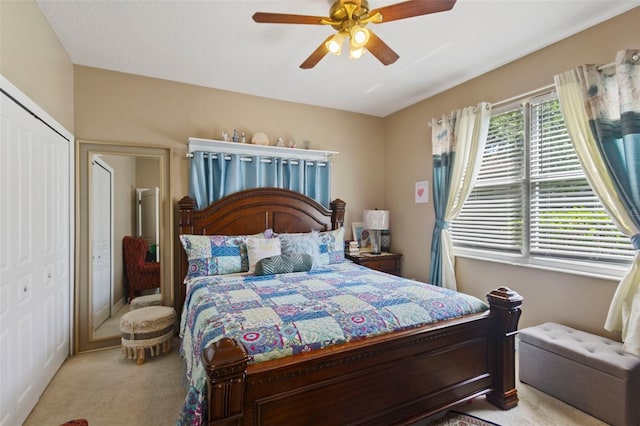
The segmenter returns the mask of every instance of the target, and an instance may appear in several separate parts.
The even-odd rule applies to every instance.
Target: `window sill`
[[[523,258],[523,256],[469,249],[455,248],[454,250],[455,256],[477,260],[500,263],[516,266],[531,268],[563,273],[616,281],[620,281],[629,270],[630,265],[602,265],[594,263],[564,260],[555,260],[538,257]]]

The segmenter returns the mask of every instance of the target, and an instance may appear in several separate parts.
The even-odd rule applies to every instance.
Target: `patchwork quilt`
[[[477,298],[442,288],[378,272],[347,261],[304,272],[258,276],[247,274],[222,275],[192,278],[187,283],[187,293],[180,326],[182,340],[181,353],[186,363],[186,372],[189,385],[187,397],[178,424],[198,425],[205,424],[206,390],[206,374],[201,361],[201,349],[225,336],[233,338],[244,345],[250,357],[250,364],[316,350],[335,344],[356,340],[487,310],[488,306]]]

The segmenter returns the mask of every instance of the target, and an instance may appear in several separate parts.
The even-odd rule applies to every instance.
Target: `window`
[[[633,251],[630,241],[616,229],[587,181],[567,132],[556,93],[549,93],[515,105],[506,106],[493,112],[482,162],[477,181],[459,216],[451,225],[452,237],[457,255],[465,255],[602,275],[621,276],[633,259]]]

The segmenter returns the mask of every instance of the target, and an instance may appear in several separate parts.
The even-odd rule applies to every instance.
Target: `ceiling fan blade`
[[[308,69],[312,68],[329,52],[326,47],[326,43],[334,36],[331,35],[321,43],[318,47],[299,67],[303,69]]]
[[[387,22],[402,19],[418,16],[445,11],[452,9],[456,2],[456,0],[410,0],[372,10],[369,15],[372,16],[378,12],[382,15],[382,21],[371,21],[377,23]]]
[[[325,17],[302,15],[284,14],[278,13],[256,12],[253,16],[253,20],[258,23],[294,24],[322,25],[323,24],[322,20],[328,19]]]
[[[385,43],[371,31],[369,40],[366,45],[367,50],[368,50],[382,63],[386,66],[391,64],[395,62],[400,56],[394,51]]]

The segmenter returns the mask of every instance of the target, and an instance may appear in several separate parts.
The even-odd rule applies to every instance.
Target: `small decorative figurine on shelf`
[[[242,143],[246,143],[246,139],[244,131],[243,133],[242,131],[241,138],[240,142]]]
[[[239,138],[237,129],[234,129],[234,131],[232,139],[233,142],[239,142]]]
[[[253,135],[251,142],[252,144],[263,145],[269,145],[269,139],[267,135],[263,132],[258,132]]]
[[[277,141],[276,146],[279,147],[283,147],[285,146],[283,138],[281,138],[281,137],[277,139]]]
[[[224,141],[229,141],[229,135],[226,131],[222,131],[222,135],[221,133],[222,139]]]
[[[296,146],[296,144],[294,140],[290,140],[288,144],[289,148],[295,148]]]

